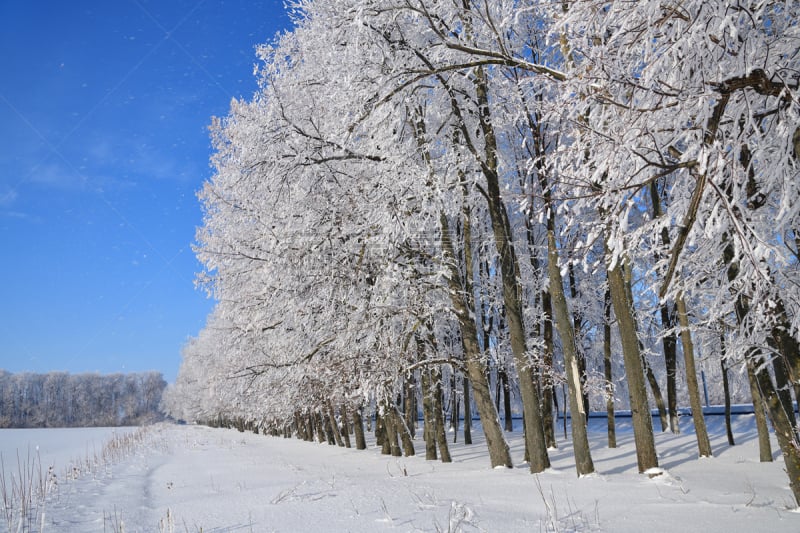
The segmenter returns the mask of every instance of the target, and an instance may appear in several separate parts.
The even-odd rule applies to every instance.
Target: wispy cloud
[[[0,208],[7,208],[13,205],[16,201],[18,197],[18,194],[16,190],[4,185],[0,187]]]
[[[31,214],[15,210],[7,210],[0,208],[0,216],[7,218],[21,220],[36,223],[41,223],[42,221],[41,217],[36,215],[31,215]]]
[[[85,176],[78,172],[72,166],[53,163],[46,163],[40,165],[31,171],[29,181],[34,184],[51,188],[66,190],[78,190],[83,189],[87,186],[88,180]]]

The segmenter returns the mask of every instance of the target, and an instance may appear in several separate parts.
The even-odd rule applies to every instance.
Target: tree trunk
[[[583,315],[577,310],[573,308],[573,325],[576,361],[579,373],[581,395],[583,399],[584,411],[586,414],[584,422],[588,423],[588,414],[590,409],[589,396],[585,386],[587,376],[585,355],[581,344],[583,323]],[[579,302],[579,296],[573,264],[571,260],[568,264],[568,279],[571,297],[573,302]]]
[[[752,352],[747,356],[747,363],[752,369],[754,378],[760,392],[765,401],[777,438],[783,454],[787,473],[796,502],[800,506],[800,439],[780,399],[767,370],[764,365],[764,360],[760,353]],[[747,144],[743,144],[740,153],[740,161],[742,165],[748,172],[748,181],[747,185],[750,198],[755,198],[758,187],[755,180],[754,170],[750,163],[752,156]],[[738,263],[735,259],[735,250],[733,244],[729,241],[723,252],[724,263],[728,265],[727,274],[728,280],[731,281],[738,277],[739,269]],[[745,324],[745,318],[749,312],[749,296],[739,293],[736,297],[736,313],[740,328]],[[763,201],[757,205],[747,205],[752,210],[757,209],[763,205]],[[788,360],[790,366],[795,362],[800,366],[800,360],[794,361]],[[723,240],[728,240],[727,234],[723,234]],[[793,412],[793,405],[789,408]]]
[[[513,424],[511,408],[511,398],[509,380],[507,372],[503,369],[499,369],[498,374],[499,388],[503,396],[504,424],[504,430],[507,432],[513,432]]]
[[[476,404],[483,427],[492,467],[502,466],[512,467],[509,449],[500,427],[497,411],[491,400],[491,394],[486,374],[486,366],[478,342],[477,328],[473,318],[475,309],[472,288],[472,257],[469,239],[465,237],[465,265],[466,279],[462,279],[461,272],[457,264],[447,218],[445,212],[440,212],[441,245],[446,267],[448,272],[447,281],[454,313],[458,320],[464,351],[465,364],[469,378],[472,383]],[[420,153],[430,167],[431,156],[426,147],[424,121],[420,120],[415,124],[415,134]],[[465,226],[464,234],[468,237],[469,215],[465,202],[464,221]]]
[[[562,417],[563,425],[563,437],[566,441],[567,437],[567,408],[568,404],[567,397],[568,396],[567,392],[567,388],[565,384],[562,385],[563,409]]]
[[[398,414],[391,402],[387,401],[383,405],[383,413],[381,417],[383,421],[385,430],[385,442],[388,442],[388,450],[389,454],[395,457],[403,456],[399,440]]]
[[[326,433],[322,416],[319,412],[314,412],[313,417],[314,417],[315,425],[319,443],[324,443],[327,439]]]
[[[415,375],[412,373],[407,376],[404,385],[404,417],[406,426],[412,438],[415,436],[417,419],[416,390]]]
[[[766,408],[765,400],[759,388],[753,365],[749,362],[755,358],[759,358],[757,354],[747,354],[746,366],[756,422],[758,435],[760,462],[772,462],[772,455],[770,438],[765,416]],[[728,241],[723,251],[723,261],[727,266],[726,275],[729,282],[733,282],[738,277],[739,269],[738,263],[735,259],[735,252],[733,244],[729,240],[727,234],[723,234],[723,241]],[[735,312],[739,326],[741,327],[749,310],[749,304],[746,296],[740,293],[735,296]]]
[[[360,406],[353,412],[353,422],[354,430],[356,441],[356,449],[361,450],[367,449],[363,423],[362,408]]]
[[[327,438],[327,443],[332,446],[337,444],[337,442],[334,433],[334,428],[335,424],[332,423],[330,416],[326,416],[325,412],[320,411],[319,416]]]
[[[554,403],[555,403],[553,378],[552,374],[553,366],[554,341],[552,315],[552,300],[549,291],[543,291],[542,297],[543,319],[543,337],[544,345],[543,364],[541,368],[542,406],[542,415],[546,444],[548,448],[556,449],[558,444],[555,435],[555,416]]]
[[[661,308],[662,329],[671,331],[663,337],[662,343],[665,359],[667,386],[667,407],[670,430],[673,434],[680,434],[679,419],[677,407],[677,340],[675,335],[672,331],[674,328],[674,321],[667,305],[665,303]]]
[[[381,453],[388,456],[391,452],[391,443],[390,443],[384,415],[383,415],[378,408],[375,417],[375,431],[376,445],[381,447]]]
[[[660,308],[662,329],[669,332],[662,339],[667,379],[667,406],[670,430],[674,434],[680,433],[677,405],[677,341],[674,331],[675,324],[673,314],[665,302]],[[649,184],[654,221],[663,215],[657,180],[653,180]],[[669,250],[671,243],[668,228],[664,227],[661,232],[661,240],[664,247]],[[656,253],[655,258],[657,262],[660,258],[660,254]]]
[[[606,402],[607,422],[608,448],[616,448],[615,415],[615,409],[614,404],[615,396],[612,372],[611,343],[611,299],[609,290],[606,288],[604,300],[604,313],[605,317],[603,330],[604,376],[606,383]]]
[[[344,443],[335,416],[331,403],[327,402],[328,425],[330,428],[330,433],[332,436],[335,443],[340,447],[344,447]]]
[[[694,347],[691,334],[685,300],[682,293],[676,297],[676,306],[680,330],[680,336],[682,344],[688,391],[700,458],[713,456],[706,428],[698,384],[694,354]]]
[[[447,463],[452,462],[447,441],[446,428],[443,410],[443,402],[442,379],[441,372],[438,368],[431,371],[432,385],[434,390],[433,395],[434,402],[433,409],[435,434],[434,435],[438,446],[441,461]]]
[[[552,374],[553,358],[553,330],[551,297],[548,289],[543,289],[540,294],[541,308],[541,319],[535,323],[534,337],[542,336],[543,346],[542,360],[537,371],[540,386],[541,402],[541,412],[545,442],[548,449],[557,449],[555,434],[553,378]],[[529,216],[525,218],[526,233],[528,239],[530,263],[533,271],[539,279],[544,280],[545,276],[540,264],[537,253],[537,244],[533,232],[534,221],[533,216],[535,212],[533,185],[534,177],[532,173],[531,178],[531,193],[528,207],[529,211]],[[532,117],[528,113],[528,121],[529,127],[535,138],[532,155],[535,155],[538,179],[542,187],[546,188],[545,170],[542,161],[543,149],[540,141],[541,135]],[[544,195],[548,206],[552,207],[549,194],[545,191]]]
[[[403,454],[407,457],[416,455],[410,428],[406,422],[404,417],[397,411],[395,411],[394,416],[395,421],[402,445]]]
[[[344,440],[344,444],[345,448],[352,448],[352,444],[350,442],[350,424],[347,419],[347,410],[343,404],[339,410],[339,412],[342,418],[342,437]]]
[[[544,471],[550,464],[545,441],[541,416],[539,395],[534,383],[534,376],[528,356],[522,309],[521,290],[518,277],[519,267],[513,243],[513,238],[505,207],[500,196],[497,155],[497,142],[490,115],[485,69],[478,67],[475,71],[475,83],[477,103],[480,111],[478,117],[484,138],[485,158],[480,164],[486,181],[487,202],[490,220],[501,269],[503,296],[509,331],[511,348],[517,370],[524,417],[526,422],[525,438],[531,454],[530,471],[535,474]]]
[[[542,425],[539,394],[534,384],[534,376],[528,356],[522,309],[522,292],[518,278],[519,266],[513,243],[513,237],[506,210],[500,195],[498,153],[498,145],[491,114],[486,69],[478,65],[473,70],[472,82],[475,89],[475,99],[479,129],[475,131],[468,127],[453,91],[442,77],[439,78],[450,92],[452,113],[458,118],[459,132],[463,135],[465,143],[479,165],[486,182],[485,194],[502,278],[503,300],[508,321],[511,349],[517,371],[523,408],[523,416],[526,423],[525,439],[531,455],[530,468],[531,473],[541,472],[550,466]],[[464,34],[468,39],[472,32],[468,16],[465,20]],[[471,7],[465,5],[467,16]],[[483,139],[477,139],[482,134]],[[482,145],[482,151],[477,150]]]
[[[495,394],[495,407],[497,411],[499,417],[501,410],[501,400],[503,396],[502,381],[501,377],[502,369],[498,368],[496,373]]]
[[[652,368],[644,354],[644,347],[638,336],[638,323],[633,305],[634,301],[632,291],[632,268],[626,264],[622,264],[625,292],[627,300],[630,304],[631,313],[639,346],[639,351],[642,355],[642,363],[648,383],[652,392],[654,401],[658,410],[661,427],[661,431],[665,432],[669,426],[666,408],[661,390]]]
[[[472,425],[471,402],[469,380],[466,375],[462,375],[462,382],[464,401],[464,445],[472,445],[472,437],[471,433]]]
[[[766,381],[770,382],[768,388],[763,376],[759,376],[754,361],[762,361],[761,354],[753,349],[746,357],[747,368],[759,436],[759,443],[760,461],[765,462],[772,462],[772,457],[770,439],[765,417],[765,413],[768,413],[777,433],[779,429],[775,427],[776,419],[779,424],[782,418],[774,416],[771,412],[768,399],[766,395],[767,391],[772,389],[770,377],[766,373]],[[734,248],[732,243],[728,242],[723,252],[723,260],[728,266],[727,275],[729,282],[738,278],[739,268],[738,262],[734,260]],[[749,298],[745,295],[740,293],[736,295],[735,308],[738,324],[742,327],[749,312]],[[727,234],[722,238],[727,241]],[[779,439],[779,445],[783,446]],[[790,478],[790,484],[794,481]]]
[[[662,432],[666,431],[669,427],[666,407],[664,401],[659,385],[651,366],[644,355],[642,345],[640,344],[639,348],[642,355],[642,364],[648,382],[659,414],[659,418]]]
[[[775,378],[776,391],[781,404],[787,416],[792,427],[796,427],[796,419],[794,413],[794,402],[792,396],[792,386],[785,359],[780,352],[780,341],[776,342],[774,339],[775,332],[773,327],[773,338],[768,340],[769,345],[776,350],[780,354],[771,358],[771,365],[773,369],[773,374]]]
[[[627,300],[623,275],[621,271],[620,258],[613,267],[608,269],[607,273],[612,304],[616,315],[619,328],[628,385],[630,404],[631,409],[638,468],[640,473],[659,465],[655,447],[652,420],[648,403],[643,366],[632,308],[632,303]]]
[[[486,375],[486,367],[478,341],[478,336],[473,312],[474,308],[468,305],[472,295],[471,288],[465,291],[464,287],[468,285],[462,281],[460,271],[455,263],[455,256],[450,238],[449,224],[443,211],[440,215],[440,225],[442,233],[442,247],[449,274],[448,281],[450,295],[455,315],[458,318],[465,358],[465,364],[469,379],[472,384],[475,401],[483,427],[492,467],[503,466],[512,467],[509,449],[502,432],[499,421],[497,411],[491,399],[491,393]],[[467,265],[468,273],[472,271],[469,261]]]
[[[776,295],[773,313],[777,324],[773,329],[772,334],[775,339],[787,369],[788,375],[795,393],[795,400],[800,400],[800,344],[794,336],[790,333],[792,329],[791,324],[786,314],[785,307],[781,297]],[[797,244],[800,247],[800,232],[795,231]]]
[[[789,482],[796,504],[800,505],[800,440],[795,427],[792,426],[775,388],[764,361],[747,361],[753,368],[759,390],[764,398],[784,460],[786,471],[789,478]]]
[[[307,430],[306,433],[308,437],[308,441],[313,441],[315,433],[315,419],[312,413],[308,413],[304,418],[304,422],[306,425]]]
[[[454,437],[453,443],[456,443],[458,434],[460,413],[459,406],[459,401],[457,391],[457,379],[456,372],[453,370],[451,377],[451,407],[450,426],[453,431]]]
[[[727,438],[729,445],[734,446],[735,442],[731,424],[731,406],[730,389],[726,361],[724,338],[724,333],[720,336],[722,356],[720,359],[721,370],[722,374],[723,386],[725,410],[724,412]]]
[[[748,383],[750,387],[757,429],[759,448],[759,456],[761,462],[773,462],[769,430],[766,418],[766,405],[757,384],[755,375],[751,365],[747,364]]]
[[[571,324],[569,312],[563,287],[563,282],[558,263],[558,253],[553,229],[548,228],[547,234],[548,252],[549,291],[551,295],[557,331],[562,343],[562,348],[567,375],[567,381],[569,392],[569,407],[572,420],[572,435],[577,474],[582,475],[593,473],[594,468],[589,446],[586,424],[587,418],[581,384],[581,376],[578,366],[574,331]]]
[[[297,438],[306,441],[311,440],[308,438],[307,429],[304,420],[302,416],[299,412],[295,412],[294,419],[294,425],[296,429]]]
[[[437,456],[435,432],[435,418],[433,410],[434,402],[434,392],[431,386],[430,369],[423,369],[422,374],[422,392],[423,414],[424,421],[423,434],[426,450],[426,460],[437,460]]]

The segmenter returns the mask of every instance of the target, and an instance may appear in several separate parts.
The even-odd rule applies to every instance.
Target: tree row
[[[167,384],[160,373],[154,372],[102,375],[93,373],[71,374],[64,372],[52,372],[45,374],[21,373],[13,374],[0,369],[0,428],[40,428],[61,427],[130,426],[146,424],[162,418],[160,404],[163,392]]]
[[[427,446],[436,443],[446,390],[480,418],[492,466],[512,464],[498,415],[499,402],[513,394],[525,426],[526,459],[533,473],[547,469],[554,436],[556,389],[564,388],[578,475],[594,472],[585,426],[589,409],[629,408],[632,414],[639,471],[658,466],[650,407],[658,407],[663,430],[678,431],[678,407],[690,405],[700,457],[713,455],[702,415],[700,369],[715,373],[714,395],[745,394],[754,405],[765,459],[768,421],[774,427],[796,499],[800,499],[800,448],[793,405],[800,382],[800,275],[800,134],[798,5],[774,2],[537,2],[461,0],[307,0],[293,3],[294,29],[258,49],[260,90],[250,101],[232,101],[229,116],[213,121],[214,174],[199,193],[205,214],[195,250],[205,269],[198,281],[218,300],[205,328],[186,347],[177,383],[168,392],[166,404],[174,416],[198,420],[222,419],[288,431],[305,438],[352,425],[357,436],[365,406],[374,406],[390,446],[402,449],[421,405]]]

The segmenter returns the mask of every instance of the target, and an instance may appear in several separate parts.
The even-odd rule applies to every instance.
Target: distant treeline
[[[153,421],[161,417],[159,406],[166,383],[161,373],[153,372],[101,375],[96,373],[72,374],[64,372],[53,372],[46,374],[22,373],[16,375],[0,369],[0,428],[29,428],[139,425]]]

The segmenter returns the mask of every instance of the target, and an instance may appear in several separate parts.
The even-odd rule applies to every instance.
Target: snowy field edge
[[[46,502],[45,519],[30,530],[59,531],[215,531],[298,531],[313,527],[333,531],[673,531],[682,529],[712,531],[799,531],[800,517],[794,508],[779,453],[774,453],[774,463],[760,463],[752,415],[734,416],[737,446],[728,446],[721,417],[708,417],[715,458],[698,459],[690,420],[684,420],[681,435],[657,434],[661,474],[651,477],[637,473],[632,434],[623,421],[618,424],[618,448],[606,448],[603,420],[590,421],[591,448],[598,474],[578,478],[575,472],[570,442],[559,435],[559,449],[549,450],[553,467],[542,474],[530,475],[524,462],[520,428],[507,435],[515,463],[514,469],[491,470],[479,424],[473,445],[450,441],[453,463],[447,464],[417,456],[396,458],[381,455],[373,440],[365,451],[202,426],[161,424],[148,428],[149,438],[129,457],[93,474],[65,484]]]

